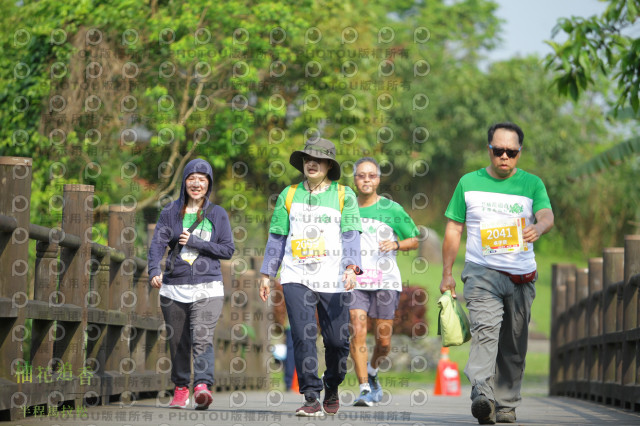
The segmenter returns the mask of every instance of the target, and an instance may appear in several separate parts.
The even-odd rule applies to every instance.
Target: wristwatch
[[[356,275],[362,275],[363,273],[363,271],[358,266],[351,264],[346,267],[346,269],[351,269],[355,274]]]

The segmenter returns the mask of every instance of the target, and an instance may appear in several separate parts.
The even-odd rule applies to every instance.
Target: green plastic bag
[[[445,347],[461,345],[471,339],[470,324],[467,316],[462,305],[458,300],[453,298],[450,291],[445,291],[439,299],[437,303],[440,310],[438,318],[438,335],[442,335],[442,346]]]

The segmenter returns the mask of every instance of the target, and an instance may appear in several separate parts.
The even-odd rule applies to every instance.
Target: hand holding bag
[[[437,303],[440,310],[438,318],[438,335],[442,335],[442,346],[445,347],[461,345],[471,339],[470,324],[467,316],[462,305],[458,300],[453,298],[450,291],[445,291],[439,299]]]

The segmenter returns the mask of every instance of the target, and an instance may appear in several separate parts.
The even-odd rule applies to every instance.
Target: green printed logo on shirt
[[[510,206],[509,212],[513,214],[519,214],[523,212],[524,210],[524,206],[523,208],[522,204],[517,203]]]

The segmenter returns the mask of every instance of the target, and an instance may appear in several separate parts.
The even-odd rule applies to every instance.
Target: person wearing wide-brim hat
[[[309,157],[322,160],[327,160],[330,166],[326,174],[326,178],[332,181],[337,181],[340,177],[341,173],[340,164],[335,160],[336,152],[334,144],[327,139],[318,138],[307,140],[303,150],[294,151],[291,155],[289,160],[291,165],[304,174],[304,163],[305,157]]]
[[[304,148],[291,154],[289,163],[304,174],[304,182],[286,187],[278,197],[271,221],[259,289],[262,300],[266,301],[270,292],[269,277],[275,277],[279,269],[294,345],[294,355],[300,391],[306,402],[295,412],[299,416],[319,416],[336,414],[339,408],[338,387],[344,379],[349,348],[349,308],[352,290],[356,283],[356,275],[360,274],[360,242],[361,224],[355,193],[349,188],[338,184],[340,169],[334,144],[326,139],[314,138],[306,141]],[[315,317],[316,308],[325,348],[326,372],[319,379],[316,344],[317,326]],[[318,400],[324,387],[325,393],[322,406]]]

